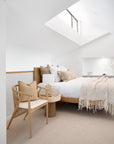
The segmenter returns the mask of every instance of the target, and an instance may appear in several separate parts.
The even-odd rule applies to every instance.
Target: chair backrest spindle
[[[19,102],[19,97],[18,88],[19,86],[18,85],[14,85],[12,88],[13,95],[14,107],[15,108],[16,108]]]

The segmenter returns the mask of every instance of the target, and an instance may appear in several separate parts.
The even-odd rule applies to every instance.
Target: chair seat
[[[33,109],[39,106],[48,102],[49,101],[45,100],[40,99],[38,100],[32,101],[30,102],[31,106],[31,109]],[[28,109],[28,102],[22,102],[19,104],[19,108]]]

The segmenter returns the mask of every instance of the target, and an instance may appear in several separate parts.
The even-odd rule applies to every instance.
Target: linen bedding
[[[79,99],[79,109],[83,109],[81,108],[86,107],[87,109],[91,109],[95,111],[98,109],[100,109],[104,108],[105,111],[110,113],[110,114],[114,115],[114,78],[102,77],[98,77],[96,78],[87,78],[86,81],[83,82],[81,89],[81,91]],[[95,104],[94,102],[96,102],[96,106]]]
[[[114,78],[103,77],[91,78],[86,78],[81,77],[74,79],[67,82],[51,83],[52,88],[53,92],[57,92],[61,94],[63,97],[74,98],[79,98],[79,109],[83,109],[81,108],[85,107],[88,109],[92,109],[95,110],[104,108],[106,112],[108,112],[114,115]],[[42,83],[38,84],[41,86],[45,86],[47,84]],[[97,104],[95,107],[94,103],[96,100]],[[93,101],[93,105],[92,103]]]
[[[81,86],[84,79],[85,78],[80,77],[75,79],[74,79],[67,82],[63,82],[51,83],[50,84],[52,87],[53,92],[55,92],[60,93],[63,97],[74,98],[79,98],[80,94]],[[39,86],[44,86],[48,84],[40,83]]]

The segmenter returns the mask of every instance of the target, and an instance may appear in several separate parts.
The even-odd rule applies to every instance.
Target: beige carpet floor
[[[75,104],[62,104],[57,105],[57,113],[56,117],[50,118],[49,119],[49,123],[47,126],[45,122],[44,111],[43,109],[37,111],[32,114],[32,129],[33,135],[32,139],[27,138],[29,135],[28,122],[27,118],[24,122],[22,115],[14,120],[10,128],[7,133],[7,144],[114,144],[114,118],[107,114],[106,114],[102,111],[100,111],[94,114],[92,112],[82,111],[82,112],[77,110],[77,108]]]

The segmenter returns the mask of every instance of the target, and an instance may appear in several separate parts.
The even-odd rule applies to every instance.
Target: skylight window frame
[[[73,29],[74,28],[73,21],[74,19],[76,23],[76,28],[78,29],[76,29],[78,33],[79,31],[79,25],[78,27],[79,22],[77,18],[73,15],[69,9],[66,9],[66,11],[70,14],[71,18],[71,28]]]

